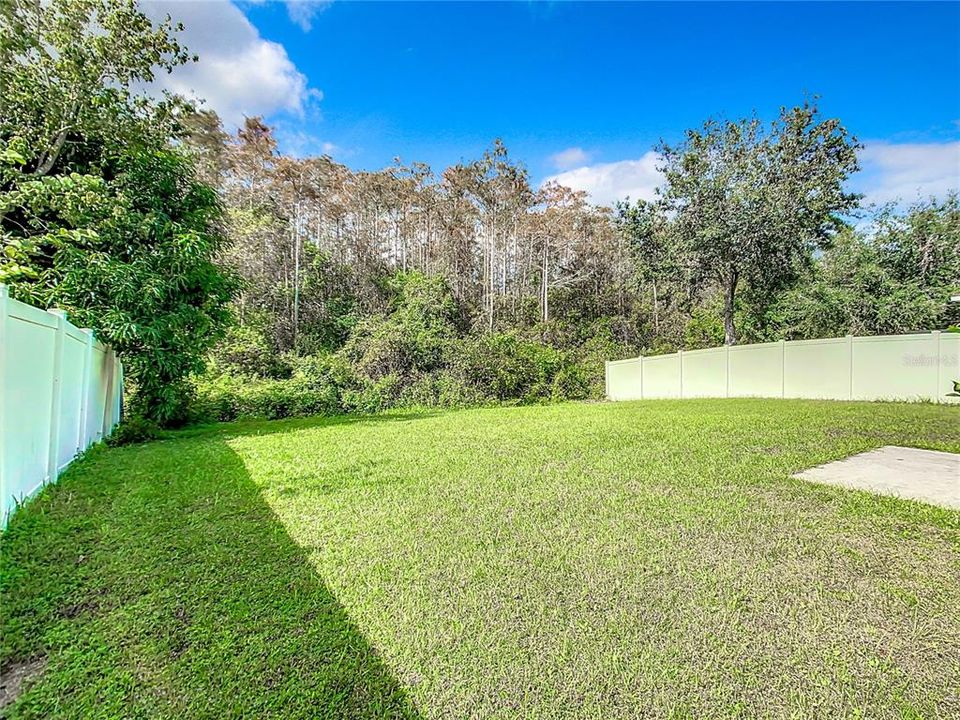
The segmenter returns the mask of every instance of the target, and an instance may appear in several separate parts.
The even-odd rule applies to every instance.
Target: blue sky
[[[601,201],[629,190],[635,196],[649,193],[657,180],[651,147],[661,138],[672,141],[710,116],[775,115],[780,105],[800,103],[806,94],[817,93],[824,113],[840,118],[867,146],[859,188],[878,200],[919,193],[940,194],[957,185],[960,172],[960,3],[869,3],[454,3],[236,2],[213,0],[157,6],[186,23],[185,40],[208,67],[191,69],[182,81],[235,123],[245,114],[264,114],[276,127],[285,150],[301,154],[327,152],[353,168],[381,168],[395,158],[424,161],[439,169],[458,160],[478,157],[493,138],[500,136],[537,182],[553,175],[593,193]],[[211,40],[214,25],[222,37]]]

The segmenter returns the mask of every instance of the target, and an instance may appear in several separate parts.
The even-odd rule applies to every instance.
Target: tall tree
[[[681,272],[683,261],[681,254],[671,243],[673,236],[670,232],[670,226],[660,204],[641,200],[632,203],[628,200],[617,204],[617,226],[628,242],[634,264],[634,280],[640,292],[649,291],[651,300],[654,332],[660,334],[660,320],[665,288],[675,284]]]
[[[67,167],[86,167],[100,152],[116,150],[130,143],[145,144],[165,142],[175,128],[177,111],[185,106],[181,98],[167,95],[159,100],[142,92],[142,87],[153,80],[158,72],[168,72],[192,58],[175,37],[180,27],[169,19],[156,25],[138,9],[136,0],[8,0],[0,5],[0,98],[4,107],[0,117],[0,138],[19,138],[24,156],[21,172],[40,177]]]
[[[955,193],[942,201],[931,199],[904,209],[885,207],[872,225],[858,231],[850,230],[840,233],[829,249],[821,256],[804,282],[774,307],[774,320],[780,324],[782,334],[799,339],[850,334],[861,335],[890,334],[941,329],[960,322],[960,308],[949,299],[960,290],[960,203]]]
[[[796,282],[802,269],[808,265],[817,249],[823,247],[842,224],[841,216],[855,209],[859,197],[843,189],[844,182],[858,167],[856,153],[859,145],[837,119],[822,119],[816,105],[808,102],[799,107],[781,109],[780,117],[767,128],[756,118],[733,121],[707,121],[700,130],[688,130],[684,141],[676,146],[660,144],[665,182],[664,199],[674,218],[672,226],[682,244],[687,248],[698,277],[716,283],[723,293],[723,317],[726,344],[734,344],[738,338],[734,320],[739,290],[746,284],[759,302],[767,302]]]
[[[204,355],[225,325],[234,280],[214,263],[226,240],[221,227],[221,206],[214,190],[198,181],[194,160],[172,144],[186,103],[172,97],[158,101],[134,89],[188,59],[169,20],[154,26],[132,0],[16,0],[4,5],[0,33],[3,112],[0,119],[0,281],[10,284],[13,295],[46,306],[60,306],[116,348],[134,380],[138,410],[165,424],[183,419],[187,375],[200,369]]]

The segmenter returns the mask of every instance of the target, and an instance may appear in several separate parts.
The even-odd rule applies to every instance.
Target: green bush
[[[155,439],[159,436],[159,427],[154,421],[140,416],[132,416],[122,420],[106,440],[107,446],[119,446],[145,442]]]
[[[343,397],[343,407],[345,411],[363,414],[375,413],[399,406],[399,399],[402,389],[402,382],[399,376],[395,374],[389,374],[375,381],[368,381],[358,388],[346,390]]]
[[[217,351],[209,373],[196,379],[195,420],[222,421],[253,417],[274,418],[335,413],[374,413],[397,407],[465,407],[510,402],[532,403],[604,396],[604,361],[624,352],[608,326],[598,327],[587,342],[578,341],[571,328],[559,323],[544,325],[526,337],[516,333],[462,336],[461,314],[444,279],[403,272],[390,280],[388,290],[392,295],[388,314],[370,316],[355,325],[341,351],[299,357],[290,355],[281,358],[286,377],[271,377],[270,355],[261,336],[254,330],[234,331]],[[562,350],[543,340],[547,336],[562,347],[573,346],[574,350]]]
[[[394,294],[389,314],[368,317],[355,326],[342,351],[342,356],[363,376],[375,382],[389,376],[397,376],[405,382],[409,379],[441,368],[447,346],[458,338],[460,311],[447,284],[442,278],[425,276],[419,273],[401,273],[390,280],[390,289]]]
[[[163,419],[157,423],[167,428],[177,428],[188,424],[192,419],[192,409],[194,402],[194,389],[189,380],[170,381],[153,389],[150,393],[143,393],[136,378],[132,378],[125,388],[125,393],[131,417],[155,417],[157,408],[163,407]]]
[[[568,389],[563,391],[563,399],[589,399],[600,400],[605,398],[605,361],[634,357],[639,354],[639,349],[632,345],[615,339],[610,327],[604,323],[598,323],[594,333],[585,341],[570,353],[572,360],[570,373],[575,366],[578,378],[575,382],[572,378],[564,379],[562,384]],[[554,399],[561,399],[555,392]],[[579,383],[583,383],[582,388]]]
[[[368,407],[383,409],[388,398],[393,397],[387,391],[388,382],[376,383],[365,381],[357,376],[345,359],[332,353],[288,359],[291,377],[279,379],[239,374],[208,374],[195,378],[194,385],[196,397],[193,407],[193,419],[199,422],[222,421],[250,418],[264,418],[273,419],[319,415],[333,415]]]
[[[313,384],[299,377],[278,380],[239,376],[222,375],[214,378],[199,378],[196,384],[197,396],[194,407],[194,420],[199,421],[229,421],[248,418],[278,419],[288,417],[337,414],[343,411],[340,400],[340,390],[334,385]]]
[[[557,373],[552,380],[550,399],[556,401],[585,399],[591,396],[591,385],[589,373],[584,366],[573,364],[565,364]]]
[[[264,378],[285,378],[290,376],[291,368],[270,344],[266,339],[262,330],[247,325],[230,327],[224,338],[211,353],[210,361],[211,371],[224,374],[245,375]]]
[[[461,387],[463,394],[478,400],[501,402],[511,400],[533,402],[551,398],[553,379],[565,363],[563,353],[547,345],[522,339],[513,334],[496,334],[466,339],[448,348],[447,365],[452,381]]]

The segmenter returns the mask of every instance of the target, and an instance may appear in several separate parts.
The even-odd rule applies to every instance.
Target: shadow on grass
[[[227,446],[222,432],[208,432],[195,437],[93,453],[16,515],[0,543],[0,577],[3,667],[6,672],[23,661],[46,658],[46,668],[5,711],[9,717],[108,717],[112,715],[165,717],[416,718],[418,714],[400,686],[262,498],[239,457]],[[301,421],[263,427],[274,432],[316,425],[318,421]],[[236,426],[221,429],[228,434],[242,434]]]

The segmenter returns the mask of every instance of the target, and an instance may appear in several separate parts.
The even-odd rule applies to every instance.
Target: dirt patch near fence
[[[0,670],[0,710],[13,703],[21,693],[25,684],[31,681],[42,673],[46,666],[46,657],[22,662],[14,662]]]

